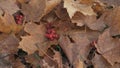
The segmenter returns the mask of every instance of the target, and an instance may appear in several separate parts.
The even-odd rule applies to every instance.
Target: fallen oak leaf
[[[20,42],[20,46],[17,48],[21,48],[25,51],[29,53],[27,54],[32,54],[39,49],[37,47],[36,45],[40,45],[41,42],[42,44],[45,40],[45,36],[44,38],[45,32],[45,26],[43,25],[38,25],[31,22],[30,22],[26,24],[24,30],[31,35],[29,36],[22,37],[22,41]],[[42,45],[40,46],[44,46],[42,48],[47,46]],[[30,43],[28,43],[29,40]],[[34,28],[34,29],[33,30],[33,28]]]
[[[46,36],[45,38],[46,28],[44,24],[38,25],[34,23],[30,22],[26,24],[24,29],[28,34],[29,32],[30,36],[26,36],[22,37],[22,41],[18,44],[20,44],[18,47],[18,48],[22,48],[24,51],[28,52],[29,55],[34,53],[35,51],[39,51],[39,55],[42,56],[46,53],[47,49],[51,46],[49,45],[55,44],[51,41],[47,41]]]

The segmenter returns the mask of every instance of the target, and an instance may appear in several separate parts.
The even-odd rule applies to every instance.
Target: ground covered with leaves
[[[120,0],[0,0],[0,68],[120,68]]]

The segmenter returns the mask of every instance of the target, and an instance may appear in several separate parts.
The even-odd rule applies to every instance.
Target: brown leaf
[[[105,24],[104,20],[105,16],[106,15],[102,15],[98,20],[95,15],[91,15],[91,16],[86,15],[86,16],[78,12],[76,12],[72,18],[71,21],[72,19],[72,23],[76,23],[78,27],[79,25],[80,27],[84,25],[88,26],[90,29],[95,30],[101,31],[106,27]]]
[[[28,23],[27,23],[24,29],[26,32],[30,34],[30,36],[24,36],[23,35],[22,40],[19,44],[20,44],[18,48],[21,48],[25,51],[29,53],[27,54],[32,54],[36,51],[38,50],[39,51],[39,55],[42,56],[46,53],[47,49],[51,46],[49,45],[56,43],[53,41],[54,42],[50,41],[47,41],[46,36],[45,38],[46,29],[44,24],[38,25],[34,23],[30,22]]]
[[[78,12],[76,12],[72,18],[72,20],[71,18],[72,23],[76,23],[78,27],[79,26],[84,26],[85,24],[84,20],[85,18],[85,17],[82,13]]]
[[[46,4],[45,13],[46,14],[49,12],[59,4],[60,4],[61,0],[46,0]]]
[[[69,60],[71,64],[74,64],[72,65],[76,67],[76,65],[80,66],[79,65],[78,61],[79,63],[78,59],[79,60],[85,61],[87,58],[88,53],[90,48],[90,44],[89,46],[91,38],[92,40],[96,38],[94,38],[95,36],[96,35],[92,36],[94,33],[93,34],[88,32],[89,33],[81,32],[73,32],[71,31],[68,35],[64,35],[60,36],[59,43],[61,47],[65,53]]]
[[[44,12],[45,4],[45,0],[32,0],[28,3],[30,4],[27,4],[23,3],[22,6],[22,11],[25,16],[26,16],[26,20],[28,21],[32,21],[30,20],[38,22],[40,19],[40,18]]]
[[[103,31],[106,26],[105,23],[104,19],[105,17],[104,13],[99,19],[96,19],[96,16],[86,16],[85,20],[84,20],[86,25],[91,29],[94,30]]]
[[[103,3],[107,3],[105,4],[110,5],[120,6],[120,0],[114,0],[116,1],[112,0],[99,0]]]
[[[41,35],[42,40],[44,37],[44,33],[45,35],[46,28],[44,24],[38,25],[32,22],[30,22],[26,24],[24,30],[28,33],[32,35],[37,35],[35,34],[40,35]]]
[[[15,61],[14,62],[13,68],[25,68],[25,65],[21,63],[22,62],[18,59]]]
[[[0,59],[0,68],[11,68],[12,66],[10,62],[4,59]]]
[[[57,63],[58,64],[58,68],[63,68],[62,60],[62,56],[61,56],[60,52],[54,51],[55,55],[54,54],[53,58]]]
[[[4,53],[9,54],[14,53],[17,49],[18,44],[19,46],[19,40],[14,36],[16,35],[11,34],[13,35],[10,35],[6,38],[4,40],[0,41],[0,53]]]
[[[13,0],[0,0],[0,8],[2,8],[2,10],[10,14],[11,15],[18,11],[19,10],[20,10],[15,3],[15,1]]]
[[[22,37],[22,41],[20,42],[20,46],[18,48],[21,48],[27,52],[28,52],[28,54],[31,54],[34,53],[35,51],[38,50],[38,47],[37,47],[39,44],[40,48],[42,48],[44,52],[44,47],[46,48],[47,47],[49,47],[44,45],[43,42],[45,41],[45,36],[44,35],[45,35],[45,26],[44,25],[38,25],[31,22],[29,22],[28,24],[27,23],[24,30],[30,34],[30,36],[24,36],[24,37]],[[28,43],[28,42],[30,42]],[[40,43],[42,43],[40,44]],[[41,44],[42,44],[42,45]]]
[[[119,68],[120,66],[120,64],[118,63],[116,63],[112,66],[110,65],[102,55],[95,54],[95,56],[92,61],[92,62],[94,66],[94,68]]]
[[[20,42],[20,46],[17,48],[21,48],[29,54],[31,54],[35,52],[37,49],[38,51],[38,49],[35,44],[36,43],[39,41],[34,38],[35,37],[29,36],[24,36],[26,37],[22,37],[22,41]],[[29,42],[29,43],[28,44],[28,42]]]
[[[91,7],[91,5],[84,4],[80,4],[79,2],[71,0],[64,0],[64,8],[66,8],[70,18],[72,18],[77,11],[80,12],[85,15],[96,15],[96,14]]]
[[[87,48],[84,48],[86,46],[86,44],[88,44],[88,42],[86,42],[86,44],[83,44],[83,41],[85,40],[86,41],[86,39],[84,39],[84,38],[82,39],[83,41],[82,40],[80,44],[82,43],[84,47],[81,46],[80,45],[76,45],[70,42],[68,37],[61,36],[61,38],[60,38],[60,45],[65,53],[71,64],[73,64],[74,67],[76,67],[79,66],[79,63],[78,63],[79,61],[78,60],[85,60],[85,55],[86,53],[85,52],[87,52],[84,49],[87,49]],[[85,46],[84,45],[85,45]],[[81,47],[81,48],[80,47]],[[85,53],[85,54],[84,53]],[[81,63],[80,64],[81,64]]]
[[[77,68],[84,68],[84,64],[83,61],[79,60],[75,62],[76,64],[75,63],[76,67]]]
[[[27,4],[23,3],[22,6],[22,11],[25,16],[26,16],[26,20],[28,21],[32,21],[39,22],[41,18],[42,17],[48,13],[57,5],[62,1],[60,0],[49,0],[51,1],[45,0],[32,0]]]
[[[15,0],[18,2],[22,4],[22,3],[26,3],[30,1],[31,0]]]
[[[115,65],[110,68],[120,68],[120,63],[115,63],[117,64],[113,64]]]
[[[22,29],[22,25],[18,25],[16,24],[14,19],[13,16],[7,13],[6,12],[4,16],[0,16],[0,31],[6,33],[11,33],[9,32],[17,33]]]
[[[96,45],[96,47],[99,53],[102,54],[105,59],[112,65],[114,65],[115,62],[120,62],[120,56],[119,58],[120,54],[120,39],[116,39],[112,38],[110,34],[110,30],[108,28],[103,34],[99,36],[98,41],[98,45]]]
[[[119,35],[120,33],[120,22],[119,24],[120,20],[119,17],[120,19],[120,12],[119,14],[120,10],[120,7],[118,7],[116,8],[112,11],[108,12],[107,17],[105,19],[107,25],[111,27],[110,28],[111,33],[110,31],[111,35],[115,36],[113,35]]]
[[[62,2],[61,4],[60,4],[56,7],[54,11],[55,11],[55,12],[59,19],[60,18],[61,20],[65,20],[69,19],[69,16],[66,9],[64,7]]]
[[[9,36],[10,35],[2,33],[1,35],[0,33],[0,41],[1,41]]]
[[[105,58],[104,60],[104,57],[100,55],[96,54],[95,55],[95,56],[92,61],[93,64],[95,68],[110,68],[111,66],[106,60]]]
[[[46,68],[56,68],[54,66],[50,66],[44,59],[43,62],[43,67]]]
[[[0,15],[1,17],[4,13],[1,7],[0,9]]]
[[[86,4],[90,4],[88,5],[93,4],[94,0],[78,0],[81,2],[79,3]]]
[[[41,60],[43,59],[36,53],[34,53],[34,54],[26,56],[25,58],[27,62],[29,62],[32,66],[34,68],[38,67],[39,65],[41,68],[42,64],[40,63],[40,59]]]

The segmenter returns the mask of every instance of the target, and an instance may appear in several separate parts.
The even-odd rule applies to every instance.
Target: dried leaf
[[[98,42],[98,46],[97,44],[96,47],[99,53],[102,54],[105,59],[112,65],[114,65],[115,62],[120,62],[120,56],[119,58],[120,54],[120,39],[116,39],[112,38],[110,34],[110,30],[108,30],[110,29],[106,30],[103,34],[99,36]]]
[[[44,59],[43,62],[43,67],[48,68],[56,68],[54,66],[50,66]]]
[[[44,41],[45,43],[45,39],[46,41],[44,34],[45,36],[45,30],[46,30],[44,25],[40,24],[42,25],[38,25],[31,22],[30,21],[27,25],[26,23],[25,29],[23,29],[31,35],[29,36],[22,37],[22,41],[20,42],[20,46],[17,48],[21,48],[27,52],[29,53],[27,54],[31,54],[38,50],[40,48],[41,50],[41,47],[43,51],[46,50],[47,47],[49,47],[49,45],[45,45]],[[42,56],[42,54],[44,53],[40,52]],[[29,43],[28,44],[28,42],[29,42]]]
[[[0,16],[2,16],[4,12],[3,11],[0,7]]]
[[[68,13],[71,19],[73,17],[76,12],[80,12],[84,14],[85,15],[96,15],[92,8],[91,9],[91,5],[84,4],[80,4],[80,3],[73,0],[64,0],[64,8],[66,8]]]
[[[17,59],[14,63],[13,68],[25,68],[25,65],[21,63],[21,61]]]
[[[107,25],[110,26],[110,31],[112,32],[110,32],[112,36],[117,35],[119,35],[120,33],[120,22],[119,24],[120,20],[119,17],[120,19],[120,12],[119,14],[120,10],[120,7],[118,7],[116,8],[112,11],[108,12],[107,17],[105,19]]]
[[[89,40],[86,37],[83,37],[81,38],[80,36],[79,39],[82,39],[82,41],[80,41],[77,39],[78,42],[74,43],[71,42],[67,36],[62,36],[60,37],[59,43],[63,50],[67,56],[70,62],[71,62],[71,65],[73,63],[76,64],[75,62],[77,62],[80,59],[81,56],[83,60],[85,59],[86,49],[89,48],[89,47],[86,46],[89,44]],[[84,44],[84,45],[80,45],[80,44]],[[77,40],[74,38],[75,41]],[[79,45],[78,45],[79,42]],[[85,39],[83,40],[83,39]],[[85,46],[83,47],[83,46]],[[84,48],[84,47],[86,47]],[[78,36],[77,36],[78,37]],[[73,37],[72,38],[73,38]]]
[[[4,34],[0,34],[0,41],[1,41],[9,36],[10,35],[6,34],[2,33]]]
[[[30,34],[30,36],[26,36],[22,37],[22,41],[18,44],[20,44],[18,48],[21,48],[25,51],[29,53],[27,54],[32,54],[36,51],[38,50],[39,51],[39,55],[42,56],[46,53],[47,49],[51,46],[49,45],[56,43],[53,41],[54,42],[50,41],[47,41],[45,37],[46,29],[44,24],[38,25],[34,23],[30,22],[28,23],[27,23],[24,30],[28,33]]]
[[[10,62],[4,59],[0,59],[0,68],[11,68],[12,66]]]
[[[94,68],[119,68],[120,66],[120,64],[118,63],[116,63],[112,66],[110,65],[102,55],[95,54],[95,56],[92,61],[92,62],[94,66]]]
[[[31,0],[15,0],[17,1],[22,4],[22,3],[26,3],[30,1]]]
[[[93,35],[91,32],[90,35],[88,31],[88,33],[82,32],[71,32],[67,35],[60,36],[59,43],[61,47],[65,53],[69,60],[72,65],[73,63],[73,66],[77,67],[76,66],[79,61],[77,60],[82,60],[83,61],[87,60],[87,56],[90,48],[89,44],[91,39],[94,39],[92,38],[96,39],[94,38],[95,36],[94,34],[94,37],[91,35]]]
[[[82,61],[78,60],[78,62],[76,62],[76,68],[84,68],[84,65]]]
[[[61,0],[46,0],[46,4],[45,13],[46,14],[49,12],[59,4],[60,4]]]
[[[89,4],[90,5],[91,3],[92,5],[95,0],[78,0],[81,2],[79,3],[85,4]]]
[[[93,64],[95,68],[110,68],[112,66],[104,59],[105,58],[100,55],[96,54],[95,55],[95,56],[92,61]]]
[[[81,43],[80,44],[86,41],[86,44],[83,45],[84,47],[80,46],[80,45],[77,45],[70,42],[68,37],[61,36],[61,38],[60,38],[60,45],[62,48],[66,55],[67,56],[71,64],[73,64],[74,67],[76,67],[79,66],[79,64],[80,64],[81,67],[81,63],[79,63],[79,61],[78,60],[85,60],[86,58],[85,58],[85,55],[86,54],[85,51],[86,51],[87,47],[86,47],[86,44],[89,44],[88,41],[86,41],[86,38],[83,38],[83,39],[81,38],[84,41],[81,41]],[[86,47],[86,48],[84,48],[84,47]],[[85,46],[84,45],[85,45]],[[80,47],[81,47],[81,48]],[[85,49],[85,50],[84,50]]]
[[[39,22],[41,18],[42,17],[48,13],[57,5],[62,1],[60,0],[49,0],[51,1],[45,0],[32,0],[27,4],[23,3],[22,6],[22,11],[25,16],[26,16],[26,20],[29,21]]]
[[[107,3],[105,4],[110,5],[120,6],[120,0],[114,0],[116,1],[112,0],[99,0],[103,3]]]
[[[57,63],[58,64],[58,68],[63,68],[62,60],[62,56],[61,56],[60,52],[54,51],[55,55],[54,54],[53,58]]]
[[[22,25],[18,25],[16,24],[14,19],[13,16],[7,13],[6,12],[4,16],[0,16],[0,31],[6,33],[11,33],[9,32],[17,33],[22,29]]]
[[[11,0],[0,0],[0,8],[4,11],[10,14],[11,15],[15,13],[19,10],[20,10],[15,3],[15,1]]]
[[[11,34],[13,35],[10,35],[6,38],[4,40],[0,41],[0,53],[4,53],[9,54],[14,53],[17,49],[18,44],[19,46],[19,40],[14,36],[16,35]]]
[[[54,11],[55,11],[55,12],[59,19],[60,18],[61,20],[65,20],[69,19],[69,16],[66,9],[64,7],[62,2],[61,4],[60,4],[56,7]]]
[[[76,12],[72,18],[72,20],[71,18],[72,23],[76,23],[78,27],[79,25],[80,27],[85,25],[84,18],[85,20],[85,17],[82,13],[78,12]]]
[[[27,37],[22,37],[22,41],[20,42],[20,46],[17,48],[21,48],[29,54],[31,54],[35,52],[37,49],[38,51],[38,49],[35,44],[37,44],[38,40],[37,41],[34,37],[30,36],[25,36]],[[29,42],[29,43],[28,44],[28,42]]]
[[[85,20],[84,20],[86,25],[91,29],[94,30],[103,31],[106,26],[105,24],[104,17],[105,19],[105,15],[103,15],[98,19],[96,19],[96,16],[86,16]]]
[[[30,63],[30,65],[31,63],[33,68],[37,68],[38,66],[38,68],[42,66],[41,61],[39,61],[43,59],[36,53],[34,53],[34,54],[26,56],[26,61]]]

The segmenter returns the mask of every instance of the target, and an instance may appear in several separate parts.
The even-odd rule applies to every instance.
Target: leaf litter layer
[[[120,6],[119,0],[65,0],[1,0],[0,3],[0,68],[120,68],[120,15]]]

